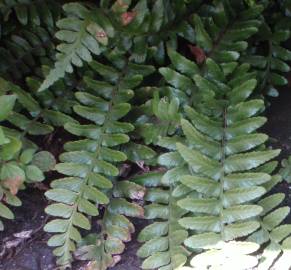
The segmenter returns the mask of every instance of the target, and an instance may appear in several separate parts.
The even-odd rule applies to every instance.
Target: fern
[[[166,181],[175,181],[173,175],[171,178],[163,177],[163,173],[149,173],[149,174],[136,177],[134,181],[147,187],[147,194],[144,199],[148,203],[145,207],[145,217],[150,220],[154,219],[155,222],[147,226],[139,233],[138,240],[143,243],[136,254],[145,260],[142,265],[142,269],[176,269],[185,264],[186,263],[189,252],[183,245],[183,241],[187,238],[188,232],[180,226],[177,221],[186,212],[177,206],[177,198],[172,196],[173,184]]]
[[[166,41],[170,42],[173,47],[177,49],[178,35],[188,40],[193,41],[193,29],[191,25],[183,19],[187,17],[195,10],[198,10],[202,5],[203,1],[198,0],[192,1],[191,5],[179,1],[159,0],[151,4],[150,1],[143,0],[137,2],[135,6],[130,5],[130,3],[126,3],[123,5],[116,1],[111,7],[107,4],[106,8],[110,8],[110,13],[112,13],[113,22],[117,32],[116,45],[119,49],[122,44],[127,44],[122,48],[128,50],[131,54],[131,59],[139,64],[153,58],[158,64],[164,64],[166,55],[165,51]]]
[[[262,228],[248,237],[248,241],[257,243],[261,245],[266,244],[263,250],[258,266],[258,270],[269,269],[272,267],[275,269],[290,269],[290,264],[288,258],[289,257],[290,241],[291,228],[289,224],[281,225],[282,222],[290,212],[290,208],[286,206],[281,207],[274,209],[282,202],[285,197],[285,195],[281,193],[277,193],[269,196],[265,198],[258,202],[258,205],[262,206],[264,210],[261,214],[261,218],[259,219],[261,227]]]
[[[287,159],[283,159],[281,164],[282,166],[279,172],[283,179],[289,183],[291,178],[291,174],[290,169],[291,158],[290,157]]]
[[[0,128],[1,139],[0,144],[0,158],[1,162],[0,171],[0,218],[13,219],[15,214],[8,208],[9,205],[14,206],[21,206],[21,201],[16,195],[20,189],[24,189],[25,184],[37,182],[44,180],[44,176],[43,172],[50,170],[55,165],[54,157],[48,152],[44,151],[36,153],[37,149],[34,145],[25,144],[26,141],[22,140],[15,133],[1,125]],[[13,111],[13,109],[17,96],[15,95],[10,95],[4,94],[0,96],[0,105],[1,109],[0,114],[0,120],[1,122],[9,118]],[[0,219],[0,231],[4,230],[4,224]]]
[[[59,4],[55,1],[50,1],[30,0],[26,1],[16,0],[17,1],[11,0],[3,0],[0,4],[0,12],[4,18],[4,21],[8,21],[10,18],[12,13],[16,14],[17,19],[22,25],[26,25],[30,24],[39,26],[42,24],[46,25],[48,28],[53,29],[55,25],[55,21],[60,17],[61,9]]]
[[[35,27],[32,29],[27,29],[20,31],[16,33],[12,33],[8,39],[8,37],[3,40],[3,44],[0,48],[0,54],[1,58],[0,65],[0,75],[8,79],[17,80],[21,80],[25,76],[32,74],[35,70],[41,64],[47,63],[53,60],[54,45],[52,41],[52,38],[48,31],[43,28],[39,27]],[[14,69],[16,65],[18,68]]]
[[[24,132],[22,136],[25,136],[26,134],[35,135],[46,135],[51,133],[54,129],[52,125],[59,127],[63,125],[68,122],[76,122],[73,118],[61,112],[54,110],[50,108],[43,108],[32,95],[21,88],[20,87],[1,78],[0,79],[0,90],[10,91],[18,96],[19,108],[12,113],[7,119],[13,125]]]
[[[124,242],[129,242],[131,239],[131,235],[135,230],[134,226],[127,217],[133,217],[140,218],[144,216],[144,211],[142,207],[136,203],[129,201],[132,200],[142,200],[145,193],[145,188],[130,181],[113,181],[113,187],[107,194],[110,199],[110,201],[105,210],[102,219],[98,221],[100,227],[100,233],[96,234],[90,234],[82,240],[78,249],[75,254],[77,259],[86,260],[90,260],[90,267],[97,269],[104,270],[110,267],[112,267],[121,260],[120,254],[124,252],[125,246]]]
[[[114,164],[127,160],[126,155],[118,150],[117,146],[127,143],[130,139],[126,134],[135,128],[130,124],[119,120],[129,113],[130,106],[127,102],[133,97],[132,89],[140,84],[142,80],[142,75],[135,75],[134,66],[125,62],[117,68],[94,61],[90,63],[91,68],[106,81],[101,81],[88,76],[83,77],[87,91],[76,92],[76,97],[80,104],[74,106],[75,113],[94,124],[82,125],[76,123],[66,124],[65,129],[71,133],[86,139],[65,143],[66,152],[60,156],[61,163],[57,164],[56,169],[59,173],[66,174],[66,178],[53,181],[51,190],[46,193],[47,198],[57,202],[45,209],[49,215],[61,217],[50,222],[45,226],[45,230],[49,232],[58,233],[49,240],[48,245],[57,247],[54,251],[55,255],[59,256],[58,264],[65,266],[69,264],[72,258],[70,253],[75,250],[75,242],[82,240],[77,228],[90,229],[91,225],[86,215],[97,216],[99,212],[96,206],[110,203],[102,221],[104,232],[102,231],[101,236],[108,234],[107,227],[111,224],[110,217],[112,213],[119,214],[127,214],[124,204],[130,209],[130,205],[122,199],[109,200],[114,193],[114,189],[118,187],[112,183],[114,177],[118,176],[119,170]],[[108,265],[108,257],[99,254],[100,264]],[[140,215],[141,210],[133,205],[132,215]],[[103,240],[99,251],[103,253],[104,245]],[[120,216],[121,221],[125,218]],[[112,188],[114,188],[111,196]]]
[[[166,98],[159,100],[156,94],[152,102],[151,100],[153,113],[159,123],[158,127],[149,123],[145,125],[144,130],[149,130],[151,142],[165,149],[167,153],[161,154],[158,159],[159,164],[167,167],[167,171],[165,174],[161,173],[150,173],[135,177],[133,181],[146,187],[147,191],[146,195],[144,199],[146,203],[145,210],[145,218],[155,222],[146,227],[139,233],[138,240],[143,243],[137,253],[138,256],[144,259],[142,266],[143,269],[177,269],[185,264],[190,253],[182,244],[188,235],[187,231],[178,224],[178,220],[187,212],[177,205],[178,198],[174,197],[173,193],[178,181],[178,175],[188,170],[184,167],[179,167],[178,163],[170,164],[166,162],[171,157],[172,151],[176,149],[175,144],[178,138],[177,134],[180,119],[179,108],[179,104],[177,99],[173,99],[169,102]],[[176,164],[177,168],[173,168]]]
[[[174,135],[179,124],[180,117],[177,111],[179,104],[179,99],[172,97],[171,103],[167,101],[167,97],[164,99],[159,100],[157,90],[154,95],[152,100],[146,104],[141,106],[142,111],[143,113],[141,117],[136,119],[135,125],[137,128],[137,134],[142,137],[146,144],[157,144],[160,136]]]
[[[58,79],[63,78],[66,72],[71,73],[73,72],[73,65],[79,67],[83,66],[83,62],[88,62],[92,61],[92,54],[97,55],[104,51],[108,43],[108,39],[114,37],[114,30],[108,18],[101,13],[98,9],[94,8],[90,9],[79,3],[68,3],[63,6],[64,12],[66,13],[66,17],[58,21],[57,25],[60,30],[56,33],[56,37],[63,42],[57,46],[58,53],[57,54],[57,60],[54,67],[50,72],[40,87],[39,91],[45,90],[58,80]]]
[[[240,65],[233,74],[221,80],[213,70],[208,69],[209,75],[206,80],[217,87],[220,91],[216,93],[209,109],[216,108],[212,116],[188,107],[185,110],[187,117],[192,123],[186,120],[182,120],[182,127],[189,146],[179,143],[177,145],[178,152],[189,167],[189,173],[180,178],[181,183],[190,189],[201,194],[200,199],[190,195],[186,198],[179,201],[178,205],[189,212],[185,217],[181,218],[178,222],[185,228],[194,232],[185,242],[186,246],[193,249],[202,249],[206,251],[194,257],[191,262],[191,266],[203,269],[212,266],[223,268],[232,265],[237,258],[244,262],[242,270],[257,265],[256,258],[247,255],[257,250],[259,246],[254,243],[232,242],[238,238],[246,236],[260,228],[260,223],[255,219],[264,209],[260,206],[251,202],[265,194],[266,190],[262,185],[272,178],[266,173],[253,172],[251,171],[278,155],[279,150],[264,150],[259,148],[267,139],[266,135],[254,132],[264,122],[263,118],[259,118],[255,115],[263,109],[263,101],[254,99],[247,100],[256,87],[256,81],[251,79],[241,84],[232,84],[240,74]],[[201,92],[205,90],[199,84],[198,76],[194,76],[196,83]],[[221,67],[217,65],[216,69],[222,71]],[[239,252],[245,247],[245,252]],[[233,249],[230,254],[226,251]]]
[[[239,1],[235,2],[231,1],[224,1],[222,2],[217,2],[212,4],[209,8],[205,9],[206,17],[195,14],[192,19],[192,22],[194,26],[196,37],[196,45],[205,51],[206,57],[210,57],[215,61],[221,63],[229,63],[227,64],[223,64],[224,69],[228,69],[233,70],[235,63],[231,63],[237,60],[242,52],[244,52],[248,45],[247,40],[258,31],[260,24],[259,16],[263,10],[263,5],[254,5],[251,7],[244,5],[243,1]]]
[[[216,69],[217,76],[221,78],[230,73],[237,67],[237,61],[242,53],[244,54],[248,46],[248,39],[257,32],[260,25],[260,20],[256,19],[263,10],[263,6],[259,5],[246,8],[243,4],[238,9],[235,4],[226,1],[217,3],[205,8],[205,11],[208,16],[207,18],[194,14],[191,22],[194,28],[196,37],[195,42],[195,51],[200,50],[203,58],[195,63],[169,48],[168,49],[168,55],[171,61],[171,66],[159,68],[159,71],[167,83],[171,86],[167,91],[169,96],[179,98],[182,104],[187,104],[191,106],[194,104],[198,104],[202,97],[211,94],[205,90],[200,93],[192,80],[197,74],[196,84],[202,86],[206,89],[215,87],[211,82],[207,82],[204,78],[204,71],[207,64],[211,68]],[[219,71],[215,65],[211,65],[209,57],[222,65],[223,72]],[[255,73],[251,72],[246,74],[244,78],[237,79],[243,81],[256,77]],[[247,64],[243,68],[248,69]],[[208,62],[204,61],[209,58]],[[196,55],[196,58],[200,56]]]
[[[109,199],[109,202],[104,211],[103,216],[98,222],[100,226],[100,232],[97,234],[89,234],[84,240],[79,243],[79,247],[75,254],[78,259],[85,260],[90,260],[90,267],[98,269],[106,269],[113,266],[121,260],[120,254],[124,251],[125,247],[124,242],[129,242],[131,239],[131,234],[135,231],[134,226],[127,217],[133,217],[140,218],[144,216],[144,212],[143,208],[133,201],[143,199],[145,192],[145,188],[130,181],[119,181],[112,179],[112,188],[106,193]],[[145,162],[155,156],[155,152],[151,149],[143,145],[134,143],[128,143],[121,145],[120,150],[124,152],[129,160],[137,163],[141,161]],[[153,67],[128,63],[126,69],[126,74],[121,85],[128,83],[133,88],[142,79],[141,75],[146,76],[153,72]],[[103,76],[107,76],[105,66],[95,65],[92,63],[94,68],[100,72]],[[120,67],[119,57],[114,57],[116,65]],[[108,55],[109,59],[112,58],[112,55]],[[102,72],[102,67],[105,70]]]
[[[45,211],[51,217],[44,229],[52,234],[48,242],[57,258],[58,269],[70,268],[73,259],[89,261],[86,268],[104,270],[116,265],[135,231],[133,218],[146,219],[151,223],[138,233],[139,248],[137,254],[142,260],[141,269],[175,270],[206,269],[289,269],[291,226],[283,222],[291,210],[284,204],[285,195],[273,192],[282,178],[289,182],[290,160],[284,160],[278,176],[276,161],[272,161],[280,152],[267,147],[268,136],[258,131],[267,120],[259,115],[265,111],[263,95],[279,95],[275,87],[287,84],[284,74],[289,71],[290,52],[284,44],[290,39],[290,1],[225,0],[221,1],[141,0],[137,1],[125,0],[80,1],[0,0],[0,122],[0,230],[4,229],[5,220],[14,218],[11,206],[20,206],[18,192],[28,185],[44,180],[46,171],[55,170],[50,188],[45,194],[50,202]],[[51,154],[42,150],[36,143],[50,137],[67,141],[61,149],[57,166]]]
[[[38,101],[41,106],[50,110],[51,114],[51,119],[55,119],[55,126],[63,126],[66,122],[71,120],[69,118],[62,120],[63,118],[57,115],[53,115],[52,111],[62,112],[64,117],[64,114],[69,115],[73,114],[73,107],[77,102],[75,98],[74,93],[75,87],[79,84],[76,80],[67,77],[63,80],[60,80],[53,85],[49,91],[38,92],[37,90],[41,84],[42,79],[36,76],[31,76],[26,78],[26,83],[29,90]],[[49,70],[49,66],[42,66],[44,73]],[[60,123],[57,123],[59,118],[60,117]]]
[[[286,78],[281,74],[289,72],[290,68],[287,62],[291,60],[291,54],[289,50],[282,47],[282,43],[289,39],[290,35],[290,31],[281,27],[279,22],[272,27],[268,25],[266,21],[263,21],[258,34],[258,38],[259,42],[267,42],[268,52],[267,56],[260,55],[260,52],[258,52],[258,48],[251,47],[250,51],[253,49],[253,52],[251,52],[246,56],[242,57],[241,61],[245,63],[250,63],[258,72],[258,79],[260,83],[259,91],[271,96],[278,96],[278,92],[276,87],[286,85],[288,82]]]
[[[100,4],[103,9],[93,8],[90,10],[80,4],[75,3],[65,4],[63,7],[68,18],[60,20],[57,24],[60,30],[55,36],[64,42],[58,46],[57,62],[52,70],[39,89],[41,91],[47,88],[60,78],[64,77],[65,72],[73,72],[72,64],[76,66],[82,66],[84,62],[91,62],[91,53],[97,55],[106,51],[106,47],[109,39],[111,45],[123,51],[128,51],[131,55],[130,59],[137,63],[144,63],[146,60],[153,59],[161,64],[164,63],[166,54],[165,51],[166,42],[171,43],[173,48],[177,49],[178,35],[192,42],[193,42],[194,31],[190,24],[183,19],[188,16],[195,10],[198,11],[203,6],[203,2],[198,0],[188,5],[179,1],[165,1],[159,0],[150,8],[151,4],[147,3],[149,1],[141,0],[133,8],[130,1],[125,3],[116,1],[112,4],[109,2],[104,2]],[[78,22],[68,28],[63,22],[69,22],[68,19],[74,17]],[[79,30],[79,35],[75,32]]]

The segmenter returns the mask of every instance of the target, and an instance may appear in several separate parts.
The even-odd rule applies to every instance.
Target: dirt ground
[[[23,206],[14,209],[16,220],[5,222],[5,231],[0,233],[0,270],[52,270],[56,269],[54,256],[52,256],[51,249],[47,247],[46,242],[49,236],[41,230],[47,219],[43,210],[47,204],[43,192],[37,189],[29,189],[20,193],[20,196],[23,202]],[[279,98],[271,99],[272,105],[267,111],[268,122],[264,129],[268,133],[272,139],[272,146],[281,148],[282,152],[281,156],[285,157],[291,154],[291,89],[282,89]],[[125,251],[119,264],[112,268],[112,270],[139,270],[141,261],[135,255],[139,245],[136,240],[135,234],[132,242],[128,243]],[[289,186],[283,183],[278,188],[280,191],[289,192]],[[28,238],[17,238],[12,234],[24,232]],[[138,230],[144,226],[144,221],[135,221],[137,229]],[[74,270],[83,270],[82,264],[76,263],[73,267]],[[291,205],[288,193],[285,203]],[[4,247],[11,246],[8,248]]]

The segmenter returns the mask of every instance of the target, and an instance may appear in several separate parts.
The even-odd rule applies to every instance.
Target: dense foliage
[[[283,223],[291,209],[283,204],[285,194],[274,192],[274,187],[283,180],[290,182],[291,177],[290,160],[283,160],[281,169],[277,169],[279,150],[270,148],[268,136],[259,130],[267,120],[263,115],[269,96],[279,96],[279,87],[287,84],[286,74],[290,69],[291,51],[287,49],[291,24],[291,2],[287,0],[208,0],[118,0],[80,1],[0,0],[0,161],[0,230],[4,230],[4,219],[13,219],[14,215],[9,207],[22,205],[17,193],[28,185],[45,180],[45,175],[49,175],[50,189],[44,193],[49,202],[45,212],[51,217],[43,229],[51,235],[47,244],[52,247],[60,269],[70,268],[73,260],[89,260],[90,269],[105,270],[119,262],[125,248],[135,230],[132,218],[148,219],[150,223],[139,232],[138,240],[141,244],[136,254],[143,259],[142,269],[176,270],[205,269],[230,269],[234,265],[239,269],[290,269],[291,225]],[[50,149],[50,143],[60,137],[66,142],[60,149]]]

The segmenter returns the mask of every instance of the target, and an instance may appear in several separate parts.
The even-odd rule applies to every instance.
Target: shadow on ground
[[[264,127],[264,131],[270,136],[271,140],[273,146],[282,149],[281,156],[285,158],[291,154],[291,88],[284,88],[280,90],[280,95],[278,98],[274,98],[270,99],[271,105],[267,110],[266,113],[268,120],[267,124]]]

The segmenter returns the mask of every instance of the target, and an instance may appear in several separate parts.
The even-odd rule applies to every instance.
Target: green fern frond
[[[169,67],[164,67],[159,69],[166,82],[171,86],[169,90],[171,96],[175,96],[185,103],[191,106],[194,101],[198,105],[199,100],[207,98],[209,103],[211,96],[216,92],[223,91],[223,85],[216,85],[211,82],[206,80],[205,76],[212,76],[212,79],[224,81],[226,76],[234,71],[237,66],[236,62],[239,58],[241,54],[244,54],[248,46],[248,39],[257,32],[261,22],[257,18],[263,10],[263,7],[259,5],[251,8],[240,7],[240,12],[227,1],[223,3],[218,3],[213,6],[206,8],[208,17],[205,18],[195,13],[192,17],[192,22],[195,32],[195,50],[201,50],[200,55],[194,57],[202,57],[195,62],[203,65],[201,67],[168,47],[168,54],[172,65]],[[237,77],[233,84],[238,82],[239,79],[242,82],[256,77],[256,73],[247,73],[249,66],[245,65],[235,71],[242,74]],[[205,87],[204,91],[197,91],[197,86]],[[222,71],[217,67],[216,62],[221,63]],[[208,74],[204,74],[207,66]]]
[[[1,163],[0,170],[0,218],[13,219],[14,215],[12,211],[7,206],[20,206],[22,201],[16,196],[20,188],[24,189],[26,183],[32,183],[44,180],[44,176],[43,172],[48,170],[54,167],[55,161],[53,156],[48,152],[44,151],[36,153],[37,149],[33,144],[29,146],[24,144],[25,141],[20,138],[8,129],[1,125],[0,128],[0,159]],[[0,96],[0,121],[2,122],[8,119],[13,114],[13,110],[17,97],[16,95],[4,95],[6,94]],[[4,230],[4,224],[0,219],[0,231]]]
[[[186,263],[189,252],[183,245],[183,241],[187,238],[188,232],[180,226],[177,221],[186,212],[177,205],[177,199],[172,196],[173,187],[171,184],[163,182],[163,173],[150,173],[133,178],[133,181],[146,187],[147,187],[147,193],[144,199],[148,203],[145,207],[145,219],[154,220],[154,222],[146,227],[139,233],[138,240],[143,243],[136,254],[143,259],[142,269],[176,269],[182,266]]]
[[[181,184],[187,187],[186,191],[195,191],[202,195],[197,198],[190,194],[185,198],[177,202],[179,206],[189,212],[179,220],[179,224],[192,232],[192,236],[186,239],[184,243],[188,247],[195,250],[204,249],[206,251],[194,257],[191,262],[191,266],[203,269],[212,266],[223,268],[233,264],[233,258],[238,256],[240,260],[245,261],[244,269],[257,265],[257,260],[249,255],[258,249],[260,245],[243,242],[233,242],[238,238],[247,236],[257,230],[261,224],[255,218],[264,211],[263,206],[254,204],[254,200],[262,197],[266,192],[264,185],[272,181],[271,175],[263,172],[252,171],[280,154],[278,150],[264,150],[259,148],[267,139],[266,135],[255,132],[258,127],[256,122],[252,121],[246,126],[244,121],[258,119],[257,114],[261,112],[264,106],[262,100],[249,99],[256,86],[256,82],[253,78],[241,83],[236,81],[241,67],[237,67],[232,74],[227,76],[219,65],[214,66],[220,69],[219,73],[215,70],[207,69],[209,75],[203,78],[203,85],[199,74],[193,77],[200,92],[205,91],[205,85],[209,85],[208,89],[216,94],[210,98],[211,104],[208,108],[207,113],[200,110],[188,107],[185,108],[186,115],[189,120],[181,120],[182,128],[187,140],[187,145],[178,143],[176,148],[184,161],[188,164],[190,173],[180,177]],[[233,253],[228,254],[227,249],[233,249]],[[227,80],[217,74],[224,74]]]
[[[290,213],[290,208],[287,206],[282,206],[286,195],[282,193],[276,193],[263,198],[257,202],[264,210],[258,219],[261,225],[260,229],[248,237],[248,240],[259,244],[264,247],[262,250],[258,266],[258,270],[276,269],[290,269],[290,264],[288,258],[290,255],[289,251],[290,247],[289,245],[291,232],[291,228],[289,224],[281,224]],[[270,181],[264,184],[267,191],[270,191],[276,184],[283,179],[278,175],[274,175]],[[270,173],[275,170],[277,166],[273,166],[269,168]],[[259,171],[263,171],[266,169],[262,167]]]
[[[23,25],[35,25],[39,26],[43,24],[47,26],[48,28],[53,29],[55,25],[55,21],[59,19],[61,12],[61,7],[57,1],[29,0],[25,1],[17,0],[3,0],[0,4],[0,12],[4,18],[4,21],[9,21],[11,14],[15,14],[18,21]]]
[[[105,211],[101,220],[99,220],[100,230],[100,234],[91,234],[85,237],[85,239],[81,241],[80,246],[75,253],[77,259],[86,260],[90,260],[90,266],[96,269],[105,270],[119,262],[121,258],[120,254],[122,254],[125,248],[125,243],[131,241],[131,235],[135,230],[134,226],[127,217],[143,218],[144,214],[144,211],[142,207],[136,203],[129,201],[134,200],[139,200],[143,199],[145,192],[145,188],[130,181],[113,181],[113,188],[107,193],[110,200],[109,204],[106,207]]]
[[[141,206],[134,202],[136,200],[142,200],[145,194],[145,188],[130,181],[118,181],[112,178],[112,188],[107,190],[106,194],[109,198],[109,202],[106,206],[102,217],[98,222],[101,231],[97,234],[89,234],[84,240],[79,243],[79,247],[75,253],[76,258],[83,260],[90,260],[90,266],[97,269],[104,270],[118,263],[125,248],[125,243],[131,241],[131,235],[135,230],[134,226],[127,217],[143,218],[145,212]],[[117,78],[117,70],[96,62],[91,62],[90,66],[101,74],[106,79],[113,82],[119,82],[121,88],[136,88],[141,81],[142,77],[141,75],[146,76],[153,72],[153,68],[149,66],[134,64],[130,62],[126,64],[126,71],[120,64],[120,60],[125,58],[121,56],[111,58],[115,53],[107,55],[114,65],[120,68],[125,74],[123,78]],[[147,146],[131,142],[120,145],[120,150],[127,155],[127,159],[136,163],[141,162],[145,163],[155,156],[155,152]],[[109,69],[112,76],[108,76]]]
[[[0,91],[10,91],[18,96],[18,108],[6,119],[13,125],[24,132],[23,138],[25,134],[36,135],[45,135],[49,134],[54,130],[53,126],[62,126],[66,123],[71,122],[76,122],[73,118],[61,112],[48,107],[49,108],[43,108],[33,96],[18,86],[10,82],[0,78]]]
[[[45,179],[44,172],[53,169],[55,164],[55,159],[49,152],[45,151],[37,152],[37,148],[27,148],[16,138],[8,135],[4,138],[10,142],[1,144],[0,158],[2,163],[0,170],[0,218],[14,219],[14,214],[7,206],[21,206],[21,201],[17,196],[18,191],[24,189],[26,184],[29,184],[43,181]],[[4,227],[3,223],[0,219],[0,230],[2,231]]]
[[[3,42],[0,48],[0,55],[1,59],[0,64],[0,75],[6,78],[14,81],[23,79],[24,76],[30,75],[34,72],[36,72],[37,68],[42,64],[48,63],[48,61],[52,61],[54,56],[54,45],[52,41],[52,37],[50,33],[43,28],[39,27],[35,27],[32,29],[24,29],[20,31],[15,33],[11,33],[10,37],[3,38]],[[17,66],[17,69],[14,67]]]
[[[263,21],[257,38],[261,42],[266,42],[268,47],[268,53],[265,57],[258,52],[256,47],[252,46],[249,53],[245,56],[241,58],[242,62],[251,64],[257,72],[258,79],[260,87],[259,86],[259,91],[271,96],[278,96],[278,91],[276,87],[282,86],[288,83],[287,79],[284,77],[284,73],[290,72],[290,67],[287,62],[291,60],[291,51],[283,47],[282,48],[282,43],[286,41],[290,38],[290,30],[280,28],[275,25],[273,27],[268,25],[269,22]]]
[[[63,7],[66,17],[58,21],[57,24],[59,30],[56,34],[56,36],[62,43],[57,46],[58,53],[56,54],[57,60],[54,66],[38,90],[43,91],[52,85],[59,79],[64,77],[66,72],[71,73],[73,72],[73,66],[82,67],[84,62],[92,62],[92,55],[98,55],[105,50],[108,44],[108,40],[114,36],[114,30],[108,18],[99,10],[95,8],[90,9],[79,3],[67,3]]]
[[[50,89],[50,91],[46,91],[40,92],[37,91],[40,85],[41,85],[42,79],[36,76],[31,76],[26,78],[26,83],[30,93],[33,93],[33,96],[37,99],[39,103],[42,107],[47,109],[47,114],[46,115],[55,126],[63,126],[66,122],[71,121],[68,119],[66,120],[59,117],[59,113],[57,112],[62,112],[63,114],[70,115],[73,113],[73,106],[77,104],[77,102],[74,94],[75,88],[78,84],[73,78],[67,77],[63,80],[57,81]],[[50,68],[47,66],[42,66],[43,73],[46,74],[46,71]]]
[[[218,92],[225,91],[222,85],[216,85],[204,77],[212,77],[213,80],[225,81],[225,77],[236,69],[236,73],[242,75],[237,77],[231,84],[236,84],[240,81],[246,81],[256,77],[255,72],[247,72],[250,66],[244,65],[237,69],[237,61],[240,56],[244,54],[248,46],[248,41],[258,30],[261,23],[258,18],[263,10],[263,6],[259,5],[255,5],[252,7],[246,7],[241,3],[233,3],[229,1],[224,1],[203,7],[200,13],[194,14],[191,19],[195,34],[195,47],[192,48],[197,64],[193,62],[168,47],[168,55],[171,61],[172,66],[160,68],[159,70],[165,80],[171,87],[167,88],[170,96],[178,97],[181,103],[190,105],[199,104],[201,99],[211,103],[211,96]],[[197,91],[198,86],[204,88],[204,91]],[[222,71],[217,66],[216,62],[221,64]],[[217,104],[217,109],[219,112],[219,105]],[[209,72],[204,74],[207,69]],[[201,68],[198,64],[202,64]],[[203,15],[204,13],[208,16]]]
[[[202,4],[202,1],[198,0],[192,1],[191,5],[180,1],[159,0],[154,2],[153,4],[146,0],[142,0],[133,6],[129,3],[125,3],[124,5],[120,5],[116,1],[111,7],[107,4],[107,8],[111,8],[114,26],[118,34],[117,37],[116,43],[118,47],[130,51],[132,60],[138,63],[142,63],[152,58],[158,63],[162,65],[165,61],[166,52],[165,54],[166,41],[170,40],[171,45],[176,48],[179,35],[193,42],[193,29],[189,23],[185,20],[194,10],[197,11]]]
[[[145,123],[139,123],[138,119],[136,124],[137,128],[137,132],[144,138],[146,144],[151,144],[149,143],[157,144],[159,140],[159,137],[163,137],[167,134],[171,135],[175,133],[179,125],[180,119],[181,117],[178,111],[179,105],[179,101],[177,98],[173,98],[169,103],[166,97],[160,100],[159,101],[158,95],[154,95],[154,97],[149,105],[150,109],[150,113],[149,118]],[[151,122],[151,118],[154,119]],[[152,118],[152,116],[156,117]]]
[[[158,157],[158,164],[167,167],[167,173],[148,173],[134,178],[133,181],[146,187],[147,191],[146,195],[144,199],[146,203],[145,207],[145,218],[155,222],[145,228],[139,233],[138,240],[144,244],[138,250],[137,255],[144,259],[141,269],[157,269],[161,270],[166,269],[177,269],[185,264],[190,253],[182,244],[188,235],[187,231],[178,224],[178,220],[187,212],[177,205],[178,198],[173,196],[175,188],[178,182],[179,173],[185,174],[187,170],[183,164],[178,164],[181,159],[176,162],[166,162],[173,157],[171,155],[176,148],[176,144],[177,138],[176,134],[179,128],[177,123],[180,121],[181,116],[179,112],[179,103],[177,99],[173,99],[169,101],[165,98],[159,100],[156,95],[152,102],[152,109],[156,118],[160,123],[156,128],[154,125],[146,127],[151,130],[156,135],[155,140],[151,142],[167,150]]]
[[[85,76],[83,80],[85,87],[85,91],[79,91],[74,94],[79,103],[74,106],[74,112],[88,122],[88,124],[71,123],[65,124],[65,129],[72,134],[85,138],[66,143],[65,148],[66,152],[60,156],[61,163],[56,165],[56,170],[68,177],[51,182],[52,189],[46,193],[47,198],[57,202],[45,208],[47,213],[58,218],[51,221],[45,226],[45,230],[57,234],[51,237],[48,244],[57,247],[54,251],[55,255],[59,256],[58,264],[65,266],[71,262],[72,257],[71,253],[75,250],[75,242],[79,242],[81,237],[77,227],[89,230],[91,226],[88,216],[95,216],[99,215],[98,206],[107,203],[107,209],[101,221],[102,233],[98,238],[103,238],[107,235],[111,235],[111,225],[113,214],[117,214],[114,224],[118,225],[119,220],[124,221],[125,217],[118,215],[140,216],[142,209],[135,204],[131,204],[122,198],[118,199],[119,196],[132,198],[132,194],[127,194],[126,182],[115,183],[114,178],[119,175],[118,163],[125,161],[128,157],[118,148],[129,141],[128,133],[135,129],[131,124],[120,120],[127,115],[131,107],[128,102],[134,95],[133,89],[142,82],[144,76],[131,74],[134,70],[128,62],[122,62],[123,57],[111,58],[112,65],[106,65],[93,60],[90,65],[94,74],[98,74],[98,76]],[[106,242],[102,241],[98,247],[98,242],[94,249],[98,249],[101,253],[94,258],[97,264],[106,265],[114,252],[104,250]],[[127,240],[119,237],[116,241],[123,245],[121,241]],[[116,63],[124,64],[115,68]],[[97,79],[99,76],[103,77],[103,81]],[[102,252],[109,252],[106,256]]]
[[[277,193],[264,198],[258,202],[258,205],[262,206],[264,210],[261,214],[259,220],[261,227],[258,231],[249,236],[247,240],[253,242],[257,243],[262,246],[264,244],[264,248],[257,269],[262,270],[266,270],[272,267],[275,269],[290,269],[290,264],[288,258],[290,254],[288,250],[289,250],[289,246],[291,230],[291,226],[287,224],[281,225],[282,222],[290,212],[290,208],[286,206],[276,208],[281,204],[285,197],[285,195],[281,193]]]
[[[196,45],[205,51],[206,57],[210,57],[215,61],[219,63],[229,63],[223,65],[224,70],[233,69],[233,62],[237,60],[242,52],[245,51],[248,45],[247,40],[258,31],[260,24],[259,16],[263,10],[263,6],[258,4],[251,7],[247,7],[241,2],[224,1],[212,4],[207,10],[206,17],[195,14],[192,19],[192,23],[195,28],[196,40]]]

